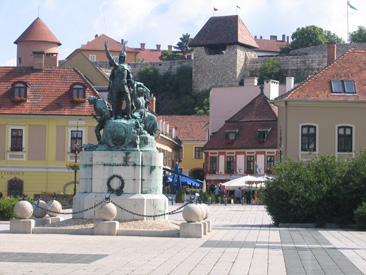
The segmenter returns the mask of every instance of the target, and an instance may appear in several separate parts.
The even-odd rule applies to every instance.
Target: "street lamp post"
[[[75,169],[74,172],[74,197],[76,194],[76,188],[77,190],[76,186],[77,174],[77,169]],[[75,165],[77,162],[78,146],[78,145],[79,144],[75,144]]]

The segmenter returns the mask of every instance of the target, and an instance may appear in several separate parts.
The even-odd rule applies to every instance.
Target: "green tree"
[[[298,29],[293,33],[291,37],[293,41],[291,43],[291,49],[293,50],[306,47],[319,45],[327,43],[327,41],[322,28],[312,25],[304,27],[300,28],[296,28]]]
[[[164,50],[161,52],[161,56],[160,54],[159,59],[163,61],[167,61],[176,60],[180,58],[178,53],[170,50]]]
[[[351,43],[362,43],[366,42],[366,28],[362,26],[358,26],[358,29],[350,34],[349,38]]]
[[[190,34],[186,33],[187,34],[183,34],[182,37],[178,38],[181,40],[174,46],[174,49],[178,50],[180,53],[184,53],[183,54],[188,52],[192,50],[191,49],[189,46],[190,41],[191,43],[192,37],[191,39]]]
[[[269,60],[261,64],[259,68],[259,76],[258,80],[259,84],[263,84],[265,79],[271,79],[280,81],[280,83],[284,83],[286,75],[286,71],[282,69],[281,68],[281,62],[277,59],[269,59]]]
[[[340,43],[345,43],[343,39],[335,34],[327,30],[325,30],[324,33],[324,35],[326,39],[327,43],[334,42],[332,43],[342,44]]]
[[[210,107],[210,90],[205,90],[198,93],[195,93],[195,102],[196,102],[194,110],[196,115],[209,115]]]

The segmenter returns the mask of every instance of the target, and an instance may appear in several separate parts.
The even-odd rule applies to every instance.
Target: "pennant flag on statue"
[[[358,9],[352,5],[351,5],[349,1],[347,1],[348,6],[353,9],[356,10]]]
[[[213,11],[214,9],[214,11],[218,11],[218,9],[214,7]]]
[[[237,4],[236,7],[236,8],[241,9]]]

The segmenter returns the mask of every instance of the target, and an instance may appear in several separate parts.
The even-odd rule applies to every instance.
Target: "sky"
[[[104,34],[118,41],[123,39],[128,41],[128,46],[139,48],[141,43],[145,43],[146,48],[154,49],[158,43],[164,51],[170,45],[176,45],[183,34],[188,33],[193,38],[208,20],[213,16],[239,15],[242,20],[252,35],[269,39],[271,35],[276,35],[280,39],[284,33],[291,38],[292,33],[299,27],[314,25],[330,31],[347,41],[347,24],[350,32],[356,31],[358,26],[366,26],[366,0],[349,0],[358,11],[348,8],[348,21],[347,17],[347,0],[199,0],[53,0],[0,0],[0,66],[16,66],[16,46],[14,42],[28,27],[36,19],[38,15],[62,44],[59,48],[59,60],[64,59],[76,49],[94,39],[96,34]],[[214,7],[219,10],[214,12]]]

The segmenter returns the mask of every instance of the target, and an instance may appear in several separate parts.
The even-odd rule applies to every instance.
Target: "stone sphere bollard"
[[[14,210],[14,212],[17,218],[18,217],[20,219],[28,219],[32,216],[33,212],[33,209],[32,204],[27,201],[20,201],[15,205]]]
[[[62,205],[56,200],[52,200],[47,203],[48,207],[48,213],[50,217],[55,217],[59,215],[59,214],[62,210]],[[50,212],[51,211],[53,212]],[[55,212],[57,213],[54,213]]]
[[[201,204],[197,204],[197,207],[198,205],[201,211],[201,214],[200,221],[204,220],[206,216],[206,208]]]
[[[210,214],[210,212],[209,208],[207,204],[201,204],[203,208],[207,209],[206,210],[206,214],[204,218],[202,219],[204,220],[208,218]]]
[[[97,208],[97,211],[99,218],[105,221],[111,221],[115,218],[117,214],[117,210],[116,206],[112,203],[108,202],[105,202]]]
[[[48,206],[46,202],[42,200],[37,200],[33,205],[33,215],[37,218],[42,218],[46,216],[47,214],[47,212]]]
[[[189,204],[183,209],[182,214],[184,219],[188,222],[196,222],[201,220],[201,218],[202,212],[200,207],[194,204]]]

